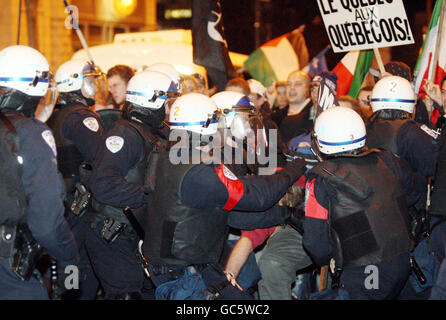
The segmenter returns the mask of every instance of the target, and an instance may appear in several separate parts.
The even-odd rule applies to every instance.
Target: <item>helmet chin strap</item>
[[[29,118],[34,117],[34,113],[37,107],[41,97],[29,96],[21,92],[14,89],[8,89],[1,95],[0,100],[0,109],[4,109],[16,111],[21,113]]]
[[[94,99],[87,98],[82,95],[81,90],[77,90],[79,91],[68,92],[59,94],[59,98],[58,105],[63,108],[63,107],[67,106],[76,105],[80,105],[78,104],[88,107],[88,106],[92,106],[96,103]]]
[[[136,107],[136,108],[130,105],[127,110],[128,114],[128,120],[135,121],[136,121],[143,124],[148,126],[153,129],[157,129],[162,127],[163,121],[165,116],[164,112],[160,109],[154,111],[148,110],[143,110],[146,112],[139,112],[140,108]],[[162,111],[157,111],[160,110]]]

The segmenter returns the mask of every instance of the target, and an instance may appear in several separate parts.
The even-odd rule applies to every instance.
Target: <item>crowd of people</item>
[[[0,51],[0,196],[0,299],[57,300],[279,300],[334,299],[373,300],[446,299],[445,267],[446,229],[444,214],[430,212],[430,202],[442,187],[443,121],[446,83],[425,82],[425,97],[417,97],[413,89],[410,66],[394,61],[385,64],[386,72],[362,87],[358,97],[337,96],[338,77],[328,70],[312,76],[301,70],[291,70],[286,81],[273,83],[268,87],[246,75],[231,79],[221,91],[209,86],[204,75],[182,75],[169,63],[156,63],[137,71],[127,65],[116,65],[105,73],[91,62],[71,60],[64,63],[52,74],[46,58],[37,50],[24,46],[11,46]],[[323,84],[337,97],[332,105],[321,108],[319,95]]]

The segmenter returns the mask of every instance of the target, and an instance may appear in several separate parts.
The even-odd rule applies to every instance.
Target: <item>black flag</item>
[[[221,8],[219,0],[193,0],[192,13],[192,28],[193,60],[194,63],[205,67],[207,74],[209,83],[209,87],[216,86],[218,91],[224,90],[227,81],[236,76],[235,71],[229,56],[227,43],[224,34]]]
[[[321,113],[327,109],[332,107],[334,106],[338,106],[340,105],[337,99],[336,94],[329,84],[326,83],[326,79],[322,77],[321,83],[320,81],[319,89],[316,114],[315,119]]]

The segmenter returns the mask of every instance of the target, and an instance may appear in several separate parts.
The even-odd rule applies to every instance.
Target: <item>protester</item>
[[[257,109],[263,114],[269,114],[270,112],[270,107],[267,96],[267,89],[258,81],[254,79],[249,79],[247,81],[250,88],[250,92],[249,97],[251,102],[255,107]]]
[[[446,100],[446,75],[441,81],[440,87],[439,86],[428,80],[425,83],[424,87],[426,94],[425,100],[424,101],[430,115],[431,115],[431,119],[435,128],[442,128],[445,122],[444,114],[445,115],[444,107]]]
[[[245,79],[241,77],[237,77],[232,79],[227,82],[225,89],[227,91],[233,91],[241,93],[246,96],[250,96],[251,91],[250,87],[248,83]]]
[[[183,89],[182,93],[185,94],[193,92],[199,92],[199,86],[197,81],[195,77],[187,75],[183,75],[182,77]]]
[[[273,102],[273,106],[272,111],[274,111],[277,109],[281,109],[285,108],[288,104],[289,103],[286,95],[286,82],[282,81],[278,81],[280,82],[275,83],[275,98]]]
[[[121,110],[125,102],[127,87],[128,83],[135,73],[134,69],[128,66],[124,65],[116,65],[108,70],[107,75],[109,90],[111,95],[113,108]]]
[[[304,71],[294,71],[289,74],[287,81],[287,97],[289,101],[289,105],[286,107],[271,114],[271,119],[277,124],[284,143],[288,143],[290,139],[303,133],[307,130],[311,130],[313,123],[310,116],[312,105],[311,101],[309,97],[310,78]]]
[[[338,97],[338,101],[340,105],[341,106],[349,108],[353,110],[359,114],[365,123],[367,123],[368,119],[367,114],[364,114],[362,109],[358,100],[350,96],[347,95],[345,96]]]
[[[357,98],[361,111],[361,112],[366,119],[369,119],[370,117],[373,113],[373,111],[371,107],[371,95],[373,88],[373,86],[366,86],[361,88]]]

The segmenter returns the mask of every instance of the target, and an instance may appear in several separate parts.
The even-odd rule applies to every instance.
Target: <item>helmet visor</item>
[[[51,115],[54,109],[56,103],[58,99],[59,93],[57,89],[57,84],[54,78],[50,78],[49,83],[49,87],[45,95],[40,99],[39,103],[35,112],[35,117],[42,122],[46,122]]]
[[[252,114],[241,112],[235,115],[233,119],[230,127],[230,131],[233,137],[236,139],[244,140],[242,139],[246,138],[255,136],[258,130],[263,128],[263,122],[262,118],[260,114]]]
[[[88,64],[83,71],[83,81],[81,90],[84,97],[91,99],[99,100],[104,102],[108,96],[108,87],[106,75],[102,72],[100,68],[92,64]]]

